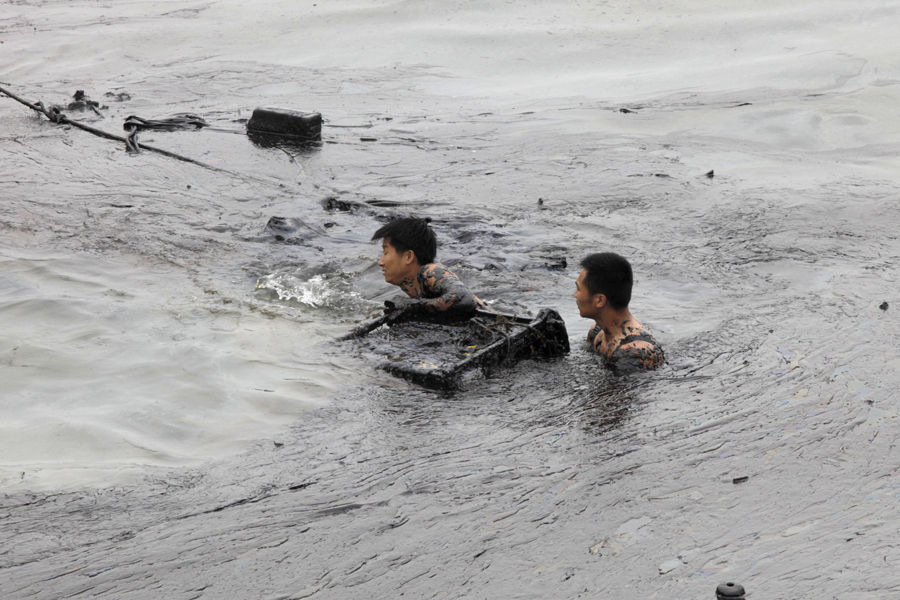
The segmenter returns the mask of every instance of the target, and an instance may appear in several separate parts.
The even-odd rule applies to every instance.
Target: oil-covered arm
[[[406,314],[442,314],[458,318],[466,318],[473,315],[478,306],[476,298],[455,274],[442,265],[435,263],[424,266],[419,272],[418,279],[421,296],[417,298],[397,298],[387,301],[388,309],[399,310]]]
[[[451,313],[461,316],[473,314],[477,307],[475,297],[458,277],[458,276],[440,264],[430,264],[423,268],[419,276],[422,285],[425,311],[431,313]]]

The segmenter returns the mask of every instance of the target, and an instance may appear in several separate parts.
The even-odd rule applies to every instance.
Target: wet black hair
[[[413,251],[420,265],[424,265],[434,262],[436,254],[437,243],[435,234],[429,225],[431,218],[423,218],[407,217],[393,220],[378,229],[372,237],[372,240],[390,238],[390,243],[400,254],[408,250]]]
[[[610,252],[590,254],[580,262],[582,268],[586,270],[584,283],[591,294],[601,293],[605,295],[611,307],[618,310],[627,308],[631,298],[633,279],[632,269],[628,261],[620,255]]]

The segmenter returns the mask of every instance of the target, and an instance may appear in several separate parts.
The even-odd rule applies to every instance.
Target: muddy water
[[[43,121],[7,97],[0,100],[0,481],[0,592],[7,598],[112,597],[119,598],[576,597],[711,597],[718,582],[736,579],[760,598],[885,598],[900,594],[897,504],[898,270],[897,67],[891,53],[898,9],[880,2],[771,4],[738,10],[708,3],[597,3],[593,5],[290,3],[183,2],[119,4],[20,2],[0,6],[0,84],[32,101],[63,103],[79,88],[108,108],[71,116],[116,133],[130,113],[153,119],[193,111],[217,130],[142,134],[141,140],[216,166],[211,170],[145,152],[128,156],[121,145]],[[565,317],[575,349],[587,328],[570,298],[578,260],[588,252],[610,248],[631,258],[638,276],[632,308],[664,344],[670,365],[649,376],[614,378],[578,348],[564,360],[532,361],[470,381],[455,395],[423,391],[378,371],[356,346],[329,341],[375,311],[391,290],[378,275],[370,234],[386,217],[411,212],[430,215],[441,241],[439,253],[481,296],[514,310],[554,307]],[[322,110],[325,143],[313,148],[259,148],[241,133],[253,106]],[[282,217],[289,229],[266,228],[271,217]]]

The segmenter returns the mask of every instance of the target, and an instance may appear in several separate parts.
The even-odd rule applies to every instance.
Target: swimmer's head
[[[590,254],[580,262],[583,270],[578,280],[591,296],[598,294],[605,296],[607,304],[614,309],[619,310],[627,308],[631,298],[633,279],[632,269],[628,261],[623,257],[617,254],[609,252]]]
[[[435,234],[429,225],[430,218],[423,219],[410,217],[393,220],[378,229],[372,237],[372,240],[383,239],[400,255],[411,249],[420,266],[434,262],[436,254],[437,243]]]

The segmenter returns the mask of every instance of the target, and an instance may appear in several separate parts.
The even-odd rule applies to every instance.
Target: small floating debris
[[[92,100],[85,94],[84,90],[76,90],[73,95],[73,101],[68,104],[66,108],[69,110],[77,110],[79,111],[90,110],[101,116],[101,114],[99,109],[107,107],[101,107],[97,101]]]
[[[889,305],[887,301],[885,301],[880,304],[879,307],[882,311],[887,311],[889,307]]]
[[[714,176],[714,170],[711,170],[707,172],[706,171],[705,176],[708,178],[712,179]]]
[[[668,560],[658,566],[658,571],[660,575],[664,575],[671,572],[683,564],[681,560],[676,558]]]
[[[782,347],[777,347],[776,351],[783,359],[786,363],[790,363],[791,359],[792,359],[793,355],[790,349]]]
[[[716,589],[716,600],[744,600],[745,596],[745,591],[742,585],[731,582],[727,582],[718,585]]]
[[[118,102],[123,102],[128,101],[132,99],[131,95],[127,92],[117,92],[109,91],[104,94],[104,97],[108,98],[113,101]]]
[[[733,478],[732,483],[736,485],[744,483],[748,481],[750,477],[746,476],[741,476]]]
[[[364,203],[351,200],[342,200],[335,196],[329,196],[319,201],[325,211],[332,212],[336,211],[341,212],[353,212],[367,206]]]

